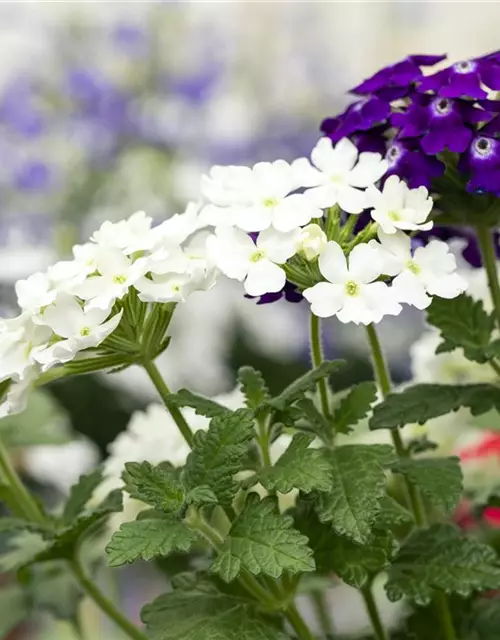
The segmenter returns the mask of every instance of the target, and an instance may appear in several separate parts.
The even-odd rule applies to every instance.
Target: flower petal
[[[346,297],[345,288],[341,285],[322,282],[317,284],[312,287],[307,289],[303,292],[303,296],[311,303],[311,310],[313,314],[319,317],[330,317],[336,315],[344,303]]]
[[[319,257],[319,268],[321,273],[330,283],[337,284],[344,284],[348,278],[347,261],[343,251],[340,245],[334,241],[330,241]]]

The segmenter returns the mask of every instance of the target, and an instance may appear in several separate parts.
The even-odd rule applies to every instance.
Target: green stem
[[[315,640],[315,636],[313,635],[302,617],[295,604],[291,604],[284,613],[288,621],[295,631],[297,636],[300,640]]]
[[[443,592],[439,591],[434,597],[434,603],[438,613],[441,622],[442,630],[443,631],[445,640],[456,640],[456,638],[453,621],[446,596]]]
[[[34,522],[43,523],[45,520],[44,514],[38,504],[26,489],[11,462],[9,453],[0,438],[0,473],[7,482],[14,498],[17,506],[27,519]]]
[[[360,590],[362,596],[365,604],[368,615],[370,619],[376,640],[388,640],[388,636],[386,633],[378,611],[377,605],[374,598],[371,590],[371,586],[366,586]]]
[[[97,586],[86,574],[79,560],[75,558],[71,563],[72,570],[79,584],[86,593],[109,618],[130,638],[134,640],[149,640],[145,633],[144,633],[125,617],[120,612],[111,601],[101,592]]]
[[[321,340],[320,323],[320,319],[311,312],[310,319],[310,341],[312,362],[315,369],[320,366],[324,359]],[[322,411],[325,417],[328,417],[330,412],[329,405],[327,382],[325,378],[321,378],[317,383],[320,399]]]
[[[490,291],[497,321],[497,326],[500,326],[500,287],[497,268],[496,254],[493,234],[487,227],[479,226],[475,229],[481,253],[483,265],[487,274],[488,284]]]
[[[323,633],[327,637],[332,636],[334,632],[331,616],[326,606],[325,592],[315,591],[310,595]]]
[[[170,397],[171,393],[156,365],[150,360],[144,360],[142,364],[158,392],[162,400],[177,426],[189,447],[192,448],[193,444],[193,433],[179,408],[172,403]]]
[[[270,444],[269,431],[267,422],[266,418],[259,417],[257,418],[258,436],[258,441],[259,449],[261,454],[262,464],[263,468],[267,468],[272,466],[272,463],[270,453]]]

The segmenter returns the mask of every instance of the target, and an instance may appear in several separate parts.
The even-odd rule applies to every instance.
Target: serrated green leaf
[[[436,524],[428,529],[416,531],[409,537],[396,556],[388,573],[388,580],[385,586],[389,599],[395,602],[404,596],[420,605],[428,604],[436,590],[468,596],[474,591],[500,588],[500,566],[495,551],[490,547],[476,540],[464,538],[455,527],[445,524]]]
[[[380,501],[385,496],[386,476],[385,469],[397,460],[391,447],[387,445],[347,445],[336,448],[328,454],[332,475],[332,484],[329,492],[316,493],[316,509],[321,522],[329,522],[338,534],[347,536],[360,545],[369,541],[373,524],[380,510]]]
[[[152,518],[139,520],[122,524],[119,530],[115,532],[106,548],[109,566],[114,567],[133,562],[139,558],[148,561],[157,556],[167,556],[174,551],[187,552],[198,537],[196,532],[183,522],[178,520],[171,516],[165,516],[161,518]]]
[[[459,457],[448,457],[446,458],[406,459],[400,459],[393,468],[394,471],[406,476],[407,480],[420,489],[423,494],[433,506],[447,514],[451,513],[456,507],[462,495],[462,474]]]
[[[120,354],[108,354],[104,355],[96,355],[92,357],[84,358],[78,360],[74,360],[64,364],[64,369],[73,375],[81,375],[91,373],[102,370],[111,370],[129,366],[137,361],[136,360],[135,356],[127,356]]]
[[[217,497],[213,491],[207,486],[200,486],[193,489],[187,493],[186,498],[186,504],[192,504],[198,507],[217,503]]]
[[[384,496],[380,502],[380,510],[375,521],[375,528],[380,529],[385,529],[410,523],[414,521],[412,514],[395,500],[389,496]]]
[[[244,511],[239,515],[232,525],[228,535],[211,567],[211,571],[217,573],[226,583],[234,580],[243,568],[255,575],[263,574],[278,579],[283,572],[298,573],[313,571],[315,567],[312,550],[307,546],[307,538],[293,528],[293,517],[286,515],[280,515],[277,509],[277,501],[270,496],[260,501],[257,494],[249,494]]]
[[[27,619],[29,615],[29,601],[27,595],[20,585],[14,584],[2,586],[0,593],[0,638],[5,638],[10,637],[9,632],[20,623]]]
[[[213,400],[203,396],[195,394],[186,389],[181,389],[175,394],[171,394],[169,397],[170,402],[180,407],[189,407],[194,409],[196,414],[211,418],[218,416],[227,414],[231,412],[231,410]]]
[[[42,534],[53,531],[50,526],[35,522],[25,520],[21,518],[7,517],[2,517],[0,520],[0,533],[19,531],[19,530],[30,531]]]
[[[0,556],[0,573],[5,573],[11,571],[17,570],[33,562],[39,555],[50,547],[50,542],[44,539],[41,534],[32,532],[20,532],[10,538],[7,543],[7,551]]]
[[[334,426],[336,432],[346,434],[352,431],[352,427],[356,425],[359,421],[366,417],[376,399],[377,395],[376,385],[372,382],[363,382],[353,387],[345,397],[343,397],[337,409],[335,410],[333,418]]]
[[[447,299],[434,296],[433,300],[427,311],[427,321],[440,330],[444,342],[438,346],[437,353],[452,351],[457,348],[462,348],[466,358],[481,363],[487,362],[488,358],[486,352],[495,323],[493,314],[489,314],[485,311],[481,300],[477,301],[465,294],[452,299]]]
[[[333,434],[333,423],[326,418],[317,408],[311,399],[305,397],[298,400],[290,407],[285,411],[280,413],[279,416],[287,424],[296,429],[310,433],[314,433],[326,442],[331,442]]]
[[[103,475],[101,469],[96,469],[88,474],[80,476],[78,482],[71,487],[70,493],[63,512],[63,523],[69,524],[82,512],[95,490],[101,483]]]
[[[281,631],[280,625],[271,618],[262,616],[254,605],[240,598],[219,592],[215,588],[209,586],[189,591],[178,590],[161,596],[152,603],[145,606],[141,613],[141,617],[152,640],[288,640],[288,636]]]
[[[154,466],[145,461],[141,463],[131,462],[125,464],[125,474],[126,490],[132,497],[167,513],[178,513],[182,507],[184,502],[184,489],[180,480],[178,471],[173,467],[166,464]]]
[[[259,474],[260,483],[269,491],[276,490],[285,494],[295,488],[307,493],[315,489],[321,491],[329,491],[332,481],[332,476],[329,462],[322,449],[308,448],[315,438],[306,434],[300,433],[294,436],[290,444],[274,466],[262,470]]]
[[[238,369],[237,379],[240,384],[243,393],[246,399],[246,405],[251,409],[255,410],[268,401],[270,397],[269,391],[263,377],[261,372],[249,366],[245,366]]]
[[[294,381],[287,387],[276,397],[270,400],[268,404],[278,411],[282,411],[286,409],[288,405],[295,401],[303,396],[305,392],[315,388],[318,381],[329,376],[340,369],[344,364],[344,360],[336,360],[332,361],[323,361],[320,366],[308,372]]]
[[[241,464],[247,453],[248,447],[254,436],[254,421],[253,412],[247,409],[240,409],[233,412],[226,412],[213,418],[206,433],[200,430],[195,433],[192,451],[189,455],[182,476],[182,482],[188,491],[200,486],[206,486],[210,488],[223,506],[230,506],[238,488],[233,476],[241,470]]]
[[[476,416],[487,412],[494,408],[500,412],[500,388],[493,385],[485,384],[457,385],[420,384],[408,388],[398,393],[390,394],[385,400],[374,407],[373,415],[370,421],[370,429],[394,429],[405,425],[415,423],[423,424],[431,419],[456,411],[461,407],[468,407],[473,415]]]

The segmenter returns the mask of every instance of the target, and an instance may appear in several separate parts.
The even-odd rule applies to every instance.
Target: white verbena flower
[[[30,314],[26,312],[10,320],[2,321],[0,325],[0,381],[12,378],[17,381],[22,381],[29,376],[31,371],[36,364],[35,356],[39,350],[44,348],[50,339],[52,332],[48,327],[34,323]]]
[[[134,262],[120,250],[113,248],[109,249],[103,248],[95,257],[98,275],[91,275],[82,283],[73,287],[72,292],[82,299],[86,301],[88,309],[95,308],[108,310],[115,300],[120,299],[127,294],[129,287],[135,284],[148,270],[148,258],[139,258]]]
[[[92,241],[106,248],[111,249],[111,248],[120,249],[124,254],[129,255],[138,251],[149,250],[153,245],[155,239],[151,232],[152,219],[146,215],[144,211],[138,211],[127,219],[114,223],[106,221],[102,224],[99,230],[95,232],[91,238]]]
[[[323,251],[326,246],[328,241],[325,233],[318,224],[313,223],[302,228],[298,236],[297,247],[297,252],[304,256],[308,260],[312,260],[318,256]]]
[[[342,323],[368,324],[380,321],[384,315],[399,315],[401,306],[396,300],[390,287],[383,282],[374,282],[384,271],[384,263],[375,250],[364,243],[356,245],[349,255],[349,262],[338,243],[331,241],[319,257],[319,269],[328,282],[321,282],[303,292],[304,297],[310,302],[312,312],[319,317],[328,317],[336,315]]]
[[[244,287],[247,294],[253,296],[258,296],[268,293],[280,291],[285,286],[286,277],[285,272],[280,265],[296,253],[297,237],[297,232],[280,233],[271,228],[260,233],[255,243],[244,231],[231,227],[218,227],[215,234],[207,239],[207,248],[210,256],[221,271],[228,277],[244,282]]]
[[[211,202],[202,209],[200,217],[204,223],[215,226],[233,225],[247,232],[255,232],[265,230],[272,225],[277,231],[288,232],[308,223],[312,218],[321,217],[324,213],[304,194],[293,193],[300,186],[295,177],[295,172],[289,164],[283,160],[272,162],[259,162],[252,168],[231,166],[227,167],[216,166],[211,169],[209,176],[203,176],[202,185],[203,194]]]
[[[423,186],[416,189],[410,189],[404,181],[400,180],[398,176],[392,175],[386,180],[382,191],[373,186],[369,187],[366,192],[368,206],[373,207],[370,213],[372,218],[379,224],[383,232],[393,235],[398,229],[405,230],[430,230],[433,226],[433,221],[426,221],[433,207],[433,200],[429,197],[428,190]]]
[[[200,229],[200,221],[199,217],[200,205],[199,203],[192,202],[187,205],[186,209],[183,213],[174,215],[151,230],[151,236],[154,242],[153,249],[154,252],[155,247],[162,247],[166,245],[164,244],[177,246],[183,243],[187,238]]]
[[[27,406],[29,397],[32,391],[34,383],[37,377],[36,367],[31,366],[25,373],[21,381],[13,380],[10,385],[6,394],[0,404],[0,418],[12,415],[18,414],[25,410]]]
[[[33,315],[38,313],[42,308],[52,303],[56,297],[56,293],[53,288],[47,273],[37,272],[22,280],[17,281],[15,285],[15,290],[19,307],[23,310],[28,312]]]
[[[77,353],[85,349],[95,347],[102,343],[116,328],[120,321],[123,310],[106,321],[110,313],[110,309],[95,308],[84,310],[75,298],[67,294],[61,293],[53,304],[44,311],[43,318],[47,326],[51,328],[55,335],[63,339],[34,354],[36,361],[42,365],[42,370],[46,370],[55,364],[68,362],[74,358]]]
[[[435,239],[431,240],[428,245],[417,248],[412,254],[411,238],[402,232],[387,234],[379,230],[378,235],[380,243],[375,240],[370,241],[369,245],[382,257],[386,275],[395,276],[392,287],[399,302],[403,302],[421,309],[428,307],[434,295],[445,298],[454,298],[467,289],[467,282],[456,271],[456,260],[446,243]]]
[[[320,139],[311,154],[312,165],[305,157],[294,161],[293,166],[297,180],[301,186],[314,188],[308,190],[305,195],[318,207],[322,209],[333,206],[338,204],[344,211],[353,214],[359,214],[368,206],[364,189],[371,186],[381,178],[387,170],[388,164],[379,153],[367,152],[359,153],[355,145],[348,138],[343,138],[333,147],[330,139],[325,137]]]

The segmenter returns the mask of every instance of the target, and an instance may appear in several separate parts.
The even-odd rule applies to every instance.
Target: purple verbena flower
[[[423,95],[419,96],[415,95],[410,105],[405,111],[394,113],[391,119],[392,124],[399,129],[398,137],[402,139],[419,137],[422,149],[426,154],[435,155],[447,149],[453,152],[461,153],[466,150],[473,136],[473,130],[472,125],[491,119],[492,114],[482,109],[477,108],[467,101],[463,100]]]
[[[386,121],[390,114],[391,110],[390,104],[382,100],[375,96],[371,96],[357,101],[352,104],[341,114],[335,118],[328,118],[322,123],[321,128],[332,140],[332,142],[337,142],[342,138],[351,136],[354,133],[368,130]]]
[[[405,180],[408,184],[410,188],[416,188],[420,186],[430,187],[431,180],[438,177],[443,174],[445,167],[443,163],[435,157],[426,155],[420,147],[418,140],[403,140],[395,139],[389,147],[385,156],[389,163],[389,167],[386,177],[394,174]]]
[[[468,173],[470,178],[467,184],[467,190],[472,193],[489,192],[496,194],[500,194],[500,140],[480,131],[473,139],[466,152],[461,156],[458,166],[459,170]]]
[[[466,97],[476,99],[486,98],[487,94],[482,85],[494,90],[500,90],[500,62],[498,53],[474,59],[460,61],[443,70],[421,79],[417,88],[420,92],[432,91],[443,97],[453,98]]]
[[[354,94],[363,95],[373,94],[386,101],[391,101],[406,96],[413,85],[423,77],[420,66],[431,66],[445,59],[447,55],[411,55],[392,65],[385,67],[349,91]]]

